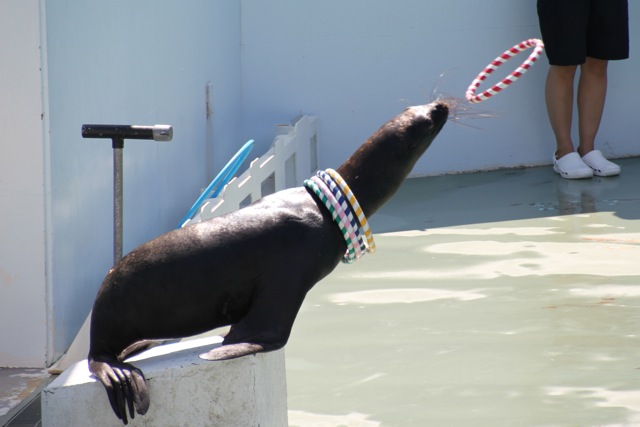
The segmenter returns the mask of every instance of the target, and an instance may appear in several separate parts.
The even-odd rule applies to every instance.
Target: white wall
[[[0,88],[0,366],[43,366],[47,335],[45,289],[45,213],[43,140],[39,38],[38,0],[13,1],[0,0],[0,17],[11,17],[0,22]]]
[[[535,0],[411,0],[371,2],[367,0],[271,2],[243,0],[243,101],[245,113],[245,133],[266,144],[274,123],[300,111],[318,116],[320,125],[320,162],[322,167],[338,165],[384,122],[397,114],[406,106],[430,101],[433,89],[461,98],[477,73],[499,54],[522,40],[540,36]],[[490,110],[496,118],[464,121],[462,125],[449,123],[437,141],[414,169],[414,174],[434,174],[526,165],[549,164],[555,146],[544,107],[543,88],[548,64],[543,56],[537,66],[504,93],[481,104],[473,110]],[[632,59],[611,64],[609,98],[598,145],[609,155],[619,156],[640,154],[640,145],[630,136],[637,113],[637,102],[632,88],[640,66],[640,59],[633,49],[640,44],[638,29],[640,6],[630,0]],[[495,74],[501,79],[526,58],[523,53],[504,66]]]

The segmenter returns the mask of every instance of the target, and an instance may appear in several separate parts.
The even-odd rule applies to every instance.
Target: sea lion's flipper
[[[250,310],[238,323],[232,325],[221,346],[201,355],[202,360],[222,360],[235,358],[259,352],[268,352],[282,348],[287,342],[297,313],[305,295],[292,293],[287,295],[286,307],[282,303],[282,298],[279,294],[273,293],[258,292],[254,296]]]
[[[122,361],[126,359],[134,356],[140,353],[149,349],[157,346],[163,344],[164,340],[143,340],[135,343],[129,346],[122,351],[118,357],[118,360]]]
[[[218,360],[224,360],[236,358],[260,352],[264,350],[263,346],[257,344],[245,343],[238,343],[236,344],[223,345],[213,349],[208,352],[198,355],[201,359],[213,361]]]
[[[126,425],[128,424],[127,407],[129,411],[129,417],[133,419],[136,412],[141,415],[145,414],[149,408],[150,402],[149,394],[146,382],[142,371],[130,364],[119,362],[114,358],[105,356],[103,357],[90,357],[89,362],[90,371],[98,378],[105,388],[113,411],[118,418]]]

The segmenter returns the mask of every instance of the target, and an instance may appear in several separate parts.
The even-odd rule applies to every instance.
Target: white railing
[[[239,177],[232,179],[225,187],[218,197],[206,200],[194,217],[189,223],[210,219],[238,209],[258,200],[264,196],[283,189],[302,185],[303,181],[317,170],[317,138],[316,117],[310,116],[302,116],[292,125],[277,125],[277,134],[271,147],[264,155],[252,161],[248,169]]]

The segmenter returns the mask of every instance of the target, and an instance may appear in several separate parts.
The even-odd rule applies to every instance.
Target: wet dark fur
[[[104,385],[115,414],[127,425],[127,407],[130,417],[147,412],[150,401],[146,382],[141,371],[122,360],[153,345],[154,340],[186,337],[227,325],[232,325],[221,346],[201,356],[210,360],[228,359],[258,352],[277,350],[286,344],[297,313],[308,291],[338,265],[346,249],[342,235],[323,205],[303,186],[278,192],[238,211],[168,233],[138,247],[116,264],[106,277],[98,293],[92,312],[89,363],[90,369]],[[425,106],[410,107],[383,126],[337,170],[349,184],[367,216],[373,215],[396,191],[447,120],[449,110],[446,103],[437,101]]]

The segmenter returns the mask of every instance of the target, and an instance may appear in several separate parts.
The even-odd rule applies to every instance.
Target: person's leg
[[[578,151],[584,163],[590,167],[595,175],[602,176],[614,176],[619,174],[621,170],[620,166],[607,160],[599,150],[595,149],[595,140],[600,124],[605,103],[607,86],[607,69],[608,61],[587,57],[586,61],[581,67],[581,73],[578,88],[577,102],[578,106],[579,134],[580,141]]]
[[[593,171],[574,150],[571,134],[574,99],[574,84],[576,71],[579,65],[585,62],[587,54],[586,42],[591,0],[537,0],[537,6],[540,28],[550,66],[545,87],[545,97],[549,119],[556,141],[556,149],[553,160],[553,170],[566,179],[581,179],[593,176]]]
[[[607,87],[607,69],[608,61],[587,57],[586,62],[581,66],[577,97],[579,129],[579,142],[578,153],[583,156],[595,149],[595,140],[601,120],[605,103]]]
[[[574,89],[574,80],[577,66],[561,66],[551,65],[546,79],[545,94],[548,115],[552,129],[555,135],[557,147],[555,156],[558,159],[574,151],[574,148],[571,136],[571,128],[573,107]]]

